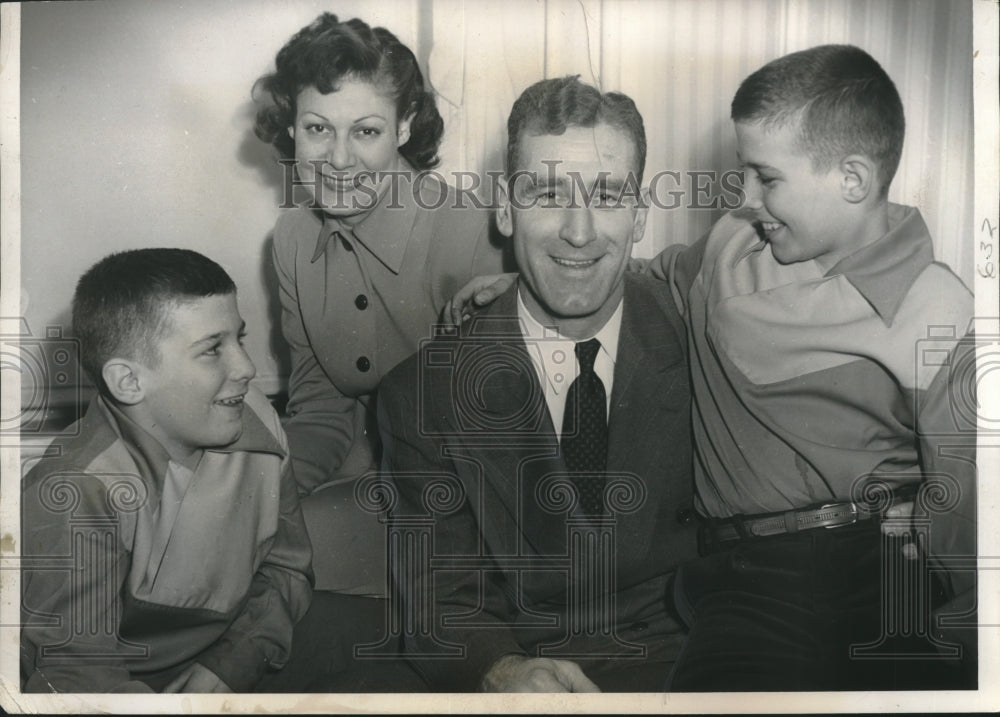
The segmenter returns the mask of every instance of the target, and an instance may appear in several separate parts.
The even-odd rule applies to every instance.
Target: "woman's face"
[[[295,124],[288,129],[295,143],[296,164],[300,182],[309,189],[317,203],[327,214],[357,221],[375,207],[393,179],[385,174],[401,168],[398,148],[407,142],[410,134],[410,118],[398,121],[394,102],[390,95],[371,83],[344,78],[335,91],[323,95],[314,87],[307,87],[298,94]]]

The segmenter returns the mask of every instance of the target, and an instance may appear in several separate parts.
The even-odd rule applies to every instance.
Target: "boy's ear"
[[[865,155],[853,154],[843,158],[840,163],[839,167],[841,171],[841,192],[844,199],[852,204],[856,204],[861,202],[877,191],[877,165]]]
[[[510,238],[513,233],[513,224],[508,182],[506,177],[501,177],[498,183],[497,191],[498,207],[496,214],[496,223],[499,231],[506,237]]]
[[[132,360],[116,357],[105,362],[102,371],[102,377],[113,398],[126,405],[135,405],[144,399],[144,390],[141,379],[138,365]]]

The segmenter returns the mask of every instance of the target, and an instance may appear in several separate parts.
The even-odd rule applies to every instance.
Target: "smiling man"
[[[534,691],[659,690],[682,640],[678,625],[666,611],[666,585],[676,563],[694,555],[688,373],[683,348],[683,326],[665,284],[625,273],[632,245],[642,237],[646,210],[637,202],[646,146],[642,119],[629,97],[599,91],[568,76],[531,85],[514,104],[508,123],[508,180],[501,190],[497,226],[512,242],[522,279],[454,335],[439,337],[393,371],[381,385],[379,415],[384,443],[384,466],[397,500],[391,513],[398,531],[422,520],[431,530],[428,559],[397,570],[397,583],[411,615],[424,615],[407,627],[406,646],[412,660],[433,686],[443,690]]]

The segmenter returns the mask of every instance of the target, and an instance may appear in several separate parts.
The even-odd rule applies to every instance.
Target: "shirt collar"
[[[889,231],[877,240],[844,258],[828,271],[826,276],[843,275],[864,297],[887,326],[891,324],[905,296],[918,276],[933,260],[933,250],[928,229],[918,209],[896,204],[889,204]]]
[[[110,425],[116,428],[127,449],[135,461],[140,471],[148,477],[158,489],[162,488],[162,481],[171,458],[161,443],[112,402],[98,395],[94,400],[94,405],[99,405],[103,415]],[[272,453],[284,458],[286,451],[249,405],[244,403],[244,430],[236,442],[226,446],[209,448],[204,450],[217,453],[260,452]]]
[[[546,326],[537,321],[527,308],[518,289],[517,294],[517,311],[522,334],[527,341],[536,341],[543,338],[548,342],[564,343],[568,354],[573,355],[575,344],[596,337],[601,345],[600,351],[610,359],[612,366],[616,363],[618,346],[623,314],[623,299],[620,299],[614,312],[605,324],[591,337],[575,339],[564,336],[553,326]],[[529,350],[529,355],[547,381],[551,381],[551,376],[560,369],[553,362],[553,351],[534,352]],[[541,355],[541,365],[536,364]]]
[[[391,184],[376,206],[356,225],[349,227],[334,217],[324,214],[311,262],[315,262],[324,254],[334,233],[339,232],[346,237],[352,236],[394,273],[398,274],[401,269],[408,241],[411,236],[419,205],[414,196],[423,183],[420,176],[402,159],[400,170],[388,179]]]

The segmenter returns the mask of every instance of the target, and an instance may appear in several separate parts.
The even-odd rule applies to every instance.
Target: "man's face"
[[[569,127],[563,135],[522,135],[510,195],[502,191],[497,223],[504,236],[513,237],[515,256],[523,280],[522,297],[533,316],[542,323],[557,326],[563,334],[576,339],[594,335],[613,314],[623,293],[623,278],[633,243],[641,239],[645,224],[645,208],[637,208],[636,150],[628,133],[606,124],[591,127]],[[629,188],[630,197],[618,202],[624,188]]]
[[[815,259],[824,270],[829,270],[841,259],[856,250],[855,243],[860,237],[851,227],[841,189],[842,174],[836,165],[825,171],[815,171],[811,158],[797,147],[799,125],[797,121],[785,126],[766,129],[757,124],[735,123],[739,158],[747,170],[745,176],[746,207],[761,226],[775,258],[783,264]]]
[[[141,425],[159,441],[175,461],[184,462],[200,448],[224,446],[237,441],[243,430],[243,399],[256,369],[243,347],[244,323],[239,314],[235,293],[198,298],[178,303],[169,313],[163,335],[157,343],[158,360],[154,367],[140,362],[138,369],[144,399],[138,405]]]

